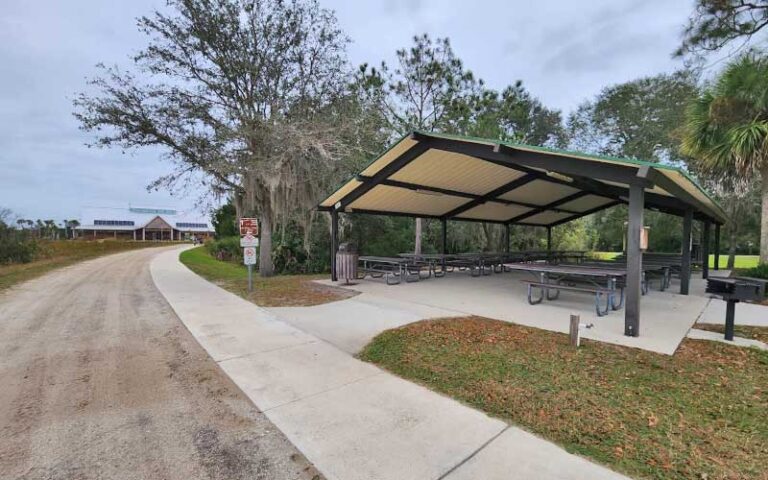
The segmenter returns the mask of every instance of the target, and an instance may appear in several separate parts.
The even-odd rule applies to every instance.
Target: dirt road
[[[315,469],[227,378],[190,335],[155,288],[148,270],[149,260],[163,249],[149,249],[114,255],[67,268],[0,294],[0,478],[49,479],[306,479],[321,478]]]

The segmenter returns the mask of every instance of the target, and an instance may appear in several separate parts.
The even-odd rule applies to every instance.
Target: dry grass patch
[[[0,265],[0,291],[22,282],[35,278],[55,269],[71,265],[81,261],[87,260],[109,254],[149,247],[166,246],[173,245],[168,242],[139,242],[107,239],[95,241],[87,240],[64,240],[52,241],[42,240],[38,242],[39,250],[34,261],[22,264]]]
[[[569,347],[566,335],[477,317],[423,321],[379,334],[363,351],[360,357],[554,441],[574,453],[587,456],[614,469],[641,478],[675,479],[690,478],[768,478],[768,352],[739,348],[714,342],[685,340],[674,357],[586,340],[579,350]]]
[[[209,281],[258,305],[268,307],[299,306],[311,306],[344,299],[356,295],[354,291],[322,285],[312,281],[318,279],[327,278],[327,275],[289,275],[264,278],[258,276],[258,272],[254,272],[254,285],[253,292],[249,293],[247,287],[247,270],[245,266],[218,260],[211,256],[203,246],[182,252],[180,259],[191,270]]]

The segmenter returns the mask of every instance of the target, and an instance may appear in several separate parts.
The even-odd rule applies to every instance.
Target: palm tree
[[[737,179],[748,181],[760,176],[762,205],[761,218],[760,263],[768,263],[768,58],[749,52],[727,66],[713,85],[689,106],[682,132],[682,151],[695,159],[697,165],[702,171],[718,175],[730,175]]]

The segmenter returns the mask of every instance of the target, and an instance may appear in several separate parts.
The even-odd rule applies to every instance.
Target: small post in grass
[[[579,347],[580,343],[579,326],[580,328],[580,316],[572,314],[570,316],[570,342],[572,346]]]

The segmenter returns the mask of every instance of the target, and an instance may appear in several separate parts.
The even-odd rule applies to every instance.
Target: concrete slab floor
[[[463,315],[463,313],[410,302],[404,302],[381,296],[364,293],[352,298],[326,304],[309,307],[289,307],[269,308],[268,310],[284,321],[302,330],[325,340],[348,353],[356,354],[375,336],[385,330],[394,328],[423,319]]]
[[[559,472],[562,479],[605,478],[626,478],[616,474],[605,476],[606,469],[455,401],[362,362],[332,345],[282,322],[271,313],[203,280],[178,262],[178,250],[156,256],[150,267],[155,284],[201,345],[217,359],[220,366],[247,395],[328,479],[435,480],[458,478],[462,468],[470,468],[474,478],[494,478],[506,471],[508,478],[541,478],[541,472]],[[384,308],[386,313],[400,309],[400,322],[424,312],[443,316],[443,311],[373,298],[355,308]],[[483,455],[489,447],[502,448],[503,454]],[[531,456],[530,451],[544,448],[548,455]],[[342,305],[346,301],[328,305]]]
[[[715,341],[731,345],[743,347],[753,347],[764,350],[768,350],[768,345],[761,341],[734,336],[734,340],[732,341],[725,340],[724,335],[720,333],[692,328],[687,335],[689,338],[702,340]]]
[[[582,337],[672,355],[680,343],[707,305],[709,299],[702,294],[678,295],[679,285],[676,281],[666,292],[656,290],[657,282],[641,300],[640,337],[624,336],[624,309],[613,311],[601,318],[596,315],[593,295],[563,291],[557,300],[534,305],[528,305],[526,285],[520,280],[532,277],[524,272],[511,272],[473,278],[466,272],[454,272],[442,278],[434,278],[414,283],[389,286],[380,281],[367,279],[348,287],[373,297],[427,306],[450,311],[454,314],[476,315],[564,333],[568,333],[570,314],[579,314],[582,323],[594,325],[589,329],[582,329]],[[346,315],[343,301],[328,305],[337,318]],[[695,277],[692,281],[693,289],[701,288],[702,279]],[[312,321],[306,316],[300,321],[308,323]],[[290,322],[299,322],[293,318],[285,317]],[[330,284],[330,280],[320,280],[321,283]]]

